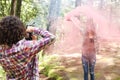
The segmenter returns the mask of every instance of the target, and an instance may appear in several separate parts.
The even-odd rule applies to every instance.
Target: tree
[[[17,0],[16,12],[16,16],[19,17],[20,17],[21,10],[22,0]]]
[[[80,6],[81,6],[81,1],[83,0],[76,0],[75,3],[75,7]]]
[[[60,13],[61,0],[50,0],[50,3],[48,17],[48,23],[47,30],[51,31],[50,27],[53,25],[51,24],[55,24],[54,23],[57,19]]]
[[[11,8],[10,15],[14,15],[15,16],[20,17],[21,9],[22,4],[22,0],[11,0]]]
[[[37,10],[37,6],[35,6],[35,4],[33,0],[11,0],[11,3],[9,3],[10,6],[9,10],[10,8],[10,15],[13,15],[18,17],[21,18],[22,21],[25,22],[29,21],[31,19],[35,18],[38,12]],[[10,0],[6,0],[8,1]],[[9,15],[8,13],[7,15]],[[7,5],[8,5],[8,4],[7,3]],[[20,16],[21,15],[23,16]]]
[[[16,13],[15,9],[16,11],[16,6],[17,0],[11,0],[11,6],[10,15],[14,15],[15,17],[15,11]]]
[[[103,8],[104,0],[100,0],[99,8],[102,9]]]

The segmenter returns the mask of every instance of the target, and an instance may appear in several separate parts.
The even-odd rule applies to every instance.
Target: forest
[[[46,48],[39,52],[38,57],[39,55],[39,69],[40,79],[38,80],[84,80],[84,74],[82,66],[82,59],[81,61],[82,55],[81,47],[82,43],[82,37],[80,31],[84,31],[84,26],[89,25],[91,25],[86,23],[88,17],[92,18],[94,23],[96,27],[96,31],[98,36],[99,48],[98,52],[100,54],[96,54],[95,75],[95,80],[120,80],[120,34],[119,36],[120,30],[120,0],[0,0],[0,21],[3,17],[11,15],[16,16],[21,19],[20,20],[24,22],[24,25],[31,25],[34,27],[38,27],[47,30],[52,33],[56,36],[56,41],[50,46]],[[0,65],[0,80],[6,80],[6,74],[2,67]]]

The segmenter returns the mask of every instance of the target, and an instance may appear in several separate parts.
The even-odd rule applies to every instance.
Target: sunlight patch
[[[106,80],[112,80],[111,76],[105,76]]]
[[[104,64],[106,66],[108,66],[115,65],[114,60],[114,58],[106,57],[103,58],[102,56],[102,59],[101,59],[96,62]]]

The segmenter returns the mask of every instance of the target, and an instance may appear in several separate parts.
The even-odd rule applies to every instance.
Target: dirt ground
[[[103,47],[100,47],[99,54],[97,54],[97,59],[95,67],[95,80],[120,80],[120,45],[113,43],[109,43],[111,44],[104,44],[100,45]],[[61,61],[60,59],[61,65],[65,66],[65,70],[67,73],[67,77],[68,75],[69,80],[84,80],[83,77],[83,70],[81,62],[81,53],[74,53],[70,54],[66,53],[67,54],[61,54],[63,55],[58,54],[58,55],[61,59]]]
[[[100,52],[101,53],[97,54],[97,59],[95,67],[95,80],[120,80],[120,70],[119,72],[120,68],[120,45],[119,45],[112,43],[114,44],[108,44],[110,45],[103,44],[101,48],[100,47]],[[74,54],[63,55],[62,59],[63,61],[63,65],[67,67],[66,68],[67,74],[70,80],[83,80],[83,71],[81,61],[81,53],[72,53]]]

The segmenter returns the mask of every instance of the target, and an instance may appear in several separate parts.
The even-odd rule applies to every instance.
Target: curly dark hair
[[[7,45],[11,47],[12,45],[17,43],[19,40],[23,39],[26,35],[26,29],[22,21],[18,18],[14,16],[7,16],[3,18],[0,22],[0,45]]]

